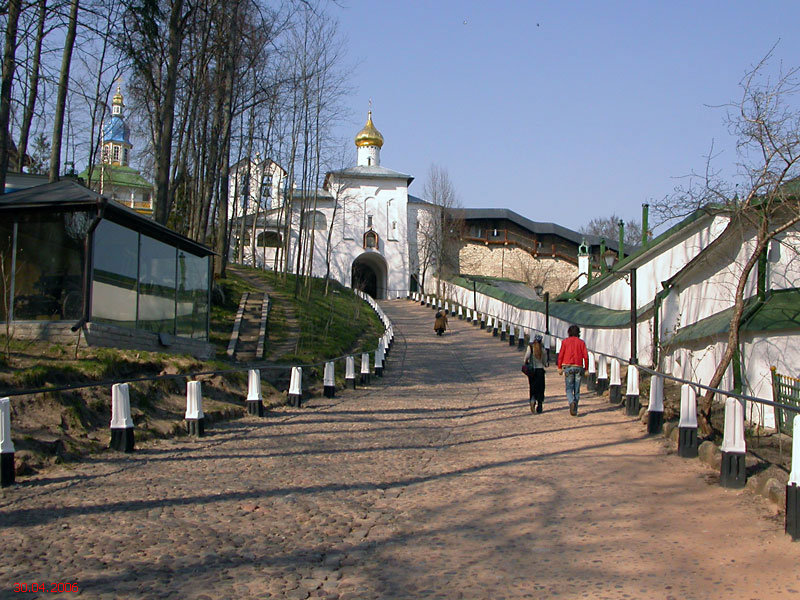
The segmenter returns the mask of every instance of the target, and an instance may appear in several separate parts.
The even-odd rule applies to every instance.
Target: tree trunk
[[[18,24],[21,7],[21,0],[9,0],[2,70],[2,81],[0,85],[0,194],[5,193],[5,186],[9,163],[10,132],[9,127],[12,89],[15,66],[16,41]]]
[[[20,139],[18,146],[19,162],[19,171],[22,172],[24,165],[24,158],[27,152],[28,140],[38,94],[38,85],[40,74],[41,52],[44,35],[44,29],[46,13],[46,0],[38,0],[37,30],[34,53],[30,68],[29,89],[21,124]]]
[[[156,153],[155,180],[156,194],[154,212],[154,218],[158,223],[166,224],[171,210],[171,204],[169,180],[171,160],[174,114],[174,108],[176,100],[176,90],[184,27],[183,0],[174,0],[171,10],[168,31],[168,50],[163,101],[160,108],[158,131],[156,133]]]
[[[53,183],[59,180],[61,161],[61,154],[64,118],[65,114],[70,71],[71,58],[75,40],[78,20],[79,0],[72,0],[68,26],[62,58],[62,64],[59,78],[58,93],[54,114],[54,123],[49,171],[49,181]]]

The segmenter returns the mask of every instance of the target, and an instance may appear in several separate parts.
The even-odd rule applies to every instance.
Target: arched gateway
[[[387,298],[387,272],[388,270],[386,261],[381,255],[376,252],[365,252],[359,256],[353,261],[351,269],[351,287],[354,289],[360,289],[374,298],[378,299]]]

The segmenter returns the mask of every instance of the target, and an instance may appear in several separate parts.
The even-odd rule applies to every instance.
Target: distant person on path
[[[441,311],[437,311],[435,316],[434,331],[437,333],[440,337],[447,328],[448,321],[447,314]]]
[[[543,349],[542,336],[537,334],[527,348],[524,361],[528,366],[528,372],[530,407],[532,413],[542,413],[545,390],[545,377],[546,357]]]
[[[580,338],[580,330],[578,326],[573,324],[568,329],[568,337],[562,343],[557,362],[558,374],[565,374],[566,395],[569,405],[570,415],[577,416],[581,381],[588,368],[588,353],[585,343]]]

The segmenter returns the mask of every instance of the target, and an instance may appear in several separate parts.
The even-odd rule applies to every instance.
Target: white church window
[[[353,203],[351,200],[343,199],[341,200],[342,228],[342,238],[345,240],[350,240],[354,239],[352,230],[353,208]]]
[[[323,212],[317,211],[307,215],[306,227],[312,229],[316,231],[327,231],[327,220]]]
[[[397,236],[397,221],[392,221],[391,226],[389,233],[389,239],[392,240],[396,241],[398,239]]]
[[[120,147],[114,144],[113,148],[113,152],[112,156],[114,161],[118,161],[119,160],[120,152]]]
[[[367,218],[367,227],[371,229],[373,226],[373,215],[368,215]]]
[[[128,148],[123,148],[123,163],[127,164],[129,159],[129,152]]]

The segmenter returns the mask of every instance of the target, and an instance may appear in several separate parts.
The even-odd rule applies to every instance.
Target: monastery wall
[[[529,253],[517,247],[492,246],[470,243],[462,245],[459,251],[459,272],[463,274],[510,278],[524,282],[531,286],[540,285],[553,296],[564,292],[577,276],[577,269],[574,265],[560,259],[544,255],[535,258]]]

